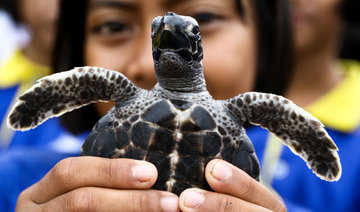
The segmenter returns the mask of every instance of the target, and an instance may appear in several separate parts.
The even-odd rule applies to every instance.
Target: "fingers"
[[[72,190],[83,187],[97,187],[119,189],[148,189],[154,184],[157,178],[157,172],[156,168],[153,164],[143,161],[139,161],[128,159],[110,159],[95,157],[77,157],[75,158],[68,158],[61,161],[40,181],[25,191],[28,192],[33,202],[40,204],[48,201],[60,195]]]
[[[205,172],[205,174],[207,181],[212,189],[216,192],[230,195],[238,198],[250,203],[264,207],[273,211],[286,211],[284,204],[270,191],[264,186],[257,181],[252,178],[242,170],[229,163],[225,161],[219,160],[213,160],[208,163]]]
[[[19,198],[20,206],[15,209],[18,211],[73,211],[150,211],[179,211],[178,204],[178,197],[174,194],[168,192],[153,190],[121,190],[92,187],[86,187],[84,188],[79,188],[59,196],[43,204],[37,204],[33,203],[29,204],[21,204],[22,198]]]
[[[280,211],[286,211],[284,204],[278,199],[265,187],[241,170],[226,161],[218,160],[212,160],[207,166],[205,172],[205,176],[210,186],[215,192],[213,192],[197,189],[187,189],[179,196],[179,205],[181,210],[190,212],[201,211]]]
[[[179,200],[179,204],[181,211],[187,212],[192,212],[205,211],[210,212],[215,211],[213,212],[224,211],[239,211],[270,212],[271,210],[265,208],[232,196],[224,194],[218,193],[197,189],[187,189],[180,195]]]

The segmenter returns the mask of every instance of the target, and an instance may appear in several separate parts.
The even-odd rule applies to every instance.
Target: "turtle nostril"
[[[199,27],[193,27],[192,32],[194,35],[198,34],[200,31]]]

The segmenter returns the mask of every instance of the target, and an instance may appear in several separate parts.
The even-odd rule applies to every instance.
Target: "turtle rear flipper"
[[[340,178],[342,170],[339,157],[337,151],[339,150],[324,128],[321,122],[310,114],[287,99],[283,97],[271,94],[253,92],[249,92],[224,101],[225,106],[234,114],[241,118],[246,117],[252,124],[259,125],[267,129],[278,137],[290,148],[292,152],[299,156],[306,161],[309,168],[321,179],[329,181],[336,181]]]
[[[8,118],[8,126],[16,130],[27,130],[35,127],[39,125],[49,118],[56,117],[73,110],[97,101],[104,101],[124,99],[128,98],[136,94],[141,89],[136,86],[122,74],[118,72],[96,67],[79,67],[71,70],[47,76],[38,80],[36,84],[19,97]]]

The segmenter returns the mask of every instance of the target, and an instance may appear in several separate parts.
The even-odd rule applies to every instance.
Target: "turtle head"
[[[190,62],[200,62],[203,56],[203,52],[201,42],[201,38],[199,26],[197,22],[194,18],[187,16],[181,16],[176,14],[172,12],[168,12],[165,16],[156,17],[152,23],[152,35],[151,33],[153,48],[153,57],[155,61],[159,61],[161,55],[165,52],[171,52],[177,54],[182,57],[185,61]]]
[[[191,17],[178,15],[172,12],[168,12],[163,16],[156,17],[152,23],[152,31],[151,35],[152,41],[152,50],[155,67],[156,75],[160,84],[163,77],[168,80],[172,77],[178,80],[182,78],[186,81],[190,80],[195,77],[199,80],[199,77],[203,79],[202,64],[203,52],[199,25],[195,19]]]

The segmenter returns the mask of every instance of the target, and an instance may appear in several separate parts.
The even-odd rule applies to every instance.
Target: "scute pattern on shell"
[[[146,101],[139,101],[135,100],[130,104],[118,110],[121,114],[132,113],[115,128],[111,123],[111,118],[110,114],[101,119],[85,142],[82,151],[82,155],[93,155],[112,158],[124,157],[150,161],[155,165],[161,174],[154,186],[155,189],[166,190],[179,194],[185,189],[190,187],[205,188],[210,189],[203,176],[206,164],[212,159],[216,158],[226,160],[240,167],[249,173],[253,178],[258,179],[259,173],[259,169],[258,162],[251,143],[244,132],[240,131],[236,134],[232,134],[225,128],[220,127],[219,121],[212,116],[206,106],[186,101],[157,99],[151,105]],[[133,105],[139,105],[139,111],[132,111]],[[217,110],[213,106],[209,105],[213,110]],[[119,120],[113,117],[112,120]],[[221,134],[228,135],[223,137]],[[154,96],[150,99],[156,99]],[[111,140],[107,138],[111,136]]]
[[[92,155],[106,157],[124,157],[149,160],[155,164],[160,171],[159,179],[155,187],[177,193],[189,187],[209,188],[203,178],[199,178],[197,183],[191,181],[190,177],[186,175],[188,179],[183,179],[184,173],[193,174],[197,168],[196,176],[203,176],[204,167],[211,158],[218,158],[226,160],[242,169],[255,179],[259,178],[259,165],[251,142],[248,138],[242,125],[246,119],[255,124],[259,124],[283,139],[284,143],[296,154],[303,158],[316,175],[323,179],[330,181],[338,180],[341,175],[341,166],[337,152],[337,148],[319,121],[308,113],[285,98],[276,95],[251,92],[239,95],[228,100],[213,100],[208,92],[182,94],[171,92],[158,86],[149,91],[135,87],[129,80],[119,73],[103,69],[96,71],[92,68],[86,67],[89,71],[86,78],[83,83],[75,85],[67,83],[63,89],[52,92],[61,84],[58,79],[67,79],[70,75],[74,79],[84,75],[81,70],[76,69],[47,77],[41,80],[22,96],[20,97],[9,118],[10,125],[19,129],[26,129],[36,126],[48,118],[58,115],[98,100],[107,100],[111,98],[116,102],[116,106],[105,116],[101,119],[83,145],[84,155]],[[184,149],[191,148],[191,144],[186,148],[180,148],[181,139],[185,137],[190,141],[200,143],[203,147],[213,145],[221,137],[221,145],[215,144],[216,148],[209,151],[217,152],[214,156],[210,153],[202,158],[182,156]],[[187,123],[196,123],[204,118],[208,120],[205,125],[192,126]],[[82,90],[88,90],[89,98],[82,98]],[[99,78],[107,79],[100,86],[96,86]],[[203,149],[192,154],[204,155],[207,151]],[[192,115],[191,111],[199,111],[203,115]],[[174,146],[167,146],[167,140],[172,140]],[[53,108],[63,108],[56,115]],[[201,136],[196,137],[197,131],[201,132]],[[124,79],[129,82],[123,84]],[[161,109],[155,107],[159,104]],[[23,122],[24,119],[31,122]],[[165,108],[169,109],[167,114]]]

